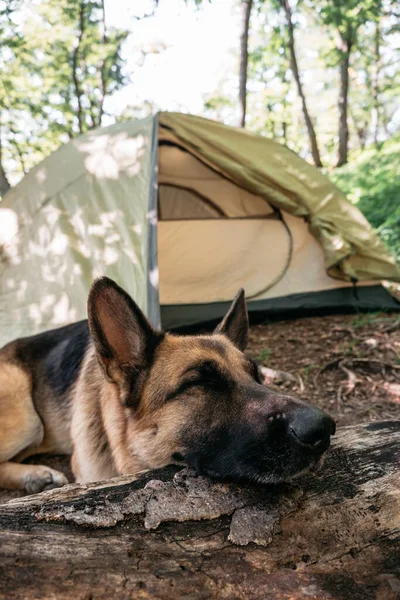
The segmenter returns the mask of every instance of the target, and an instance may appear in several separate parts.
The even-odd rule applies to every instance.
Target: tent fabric
[[[356,287],[350,286],[308,293],[291,294],[277,298],[271,298],[248,302],[247,306],[251,323],[268,322],[281,319],[296,318],[312,315],[319,316],[330,314],[348,314],[364,312],[385,311],[400,311],[400,304],[381,284]],[[230,302],[220,302],[216,303],[161,306],[161,318],[165,327],[172,330],[189,331],[200,326],[206,329],[213,328],[223,317],[229,309]]]
[[[164,145],[165,131],[160,131],[158,183],[159,187],[159,280],[161,305],[186,305],[190,302],[199,303],[223,302],[234,296],[240,286],[244,286],[248,300],[276,297],[349,286],[353,284],[329,277],[326,272],[322,247],[310,233],[305,220],[282,211],[278,214],[265,199],[241,188],[185,150],[177,146],[181,141],[168,130],[167,135],[168,144]],[[186,318],[186,309],[182,307],[182,321]]]
[[[323,248],[326,270],[330,276],[347,281],[381,280],[386,279],[400,281],[400,271],[395,262],[384,247],[366,219],[357,208],[349,203],[344,196],[329,179],[286,147],[262,136],[199,117],[175,113],[160,113],[160,125],[174,133],[184,148],[214,167],[239,186],[266,199],[270,204],[291,214],[306,219],[311,232]]]
[[[283,212],[285,227],[282,222],[268,219],[214,219],[158,221],[159,267],[159,289],[161,305],[181,305],[229,301],[234,297],[240,287],[245,285],[247,300],[281,297],[291,294],[316,292],[325,289],[352,287],[352,284],[328,277],[325,271],[322,250],[318,243],[309,233],[304,221]]]
[[[121,283],[132,295],[144,311],[159,321],[157,266],[154,262],[157,250],[154,240],[157,219],[154,186],[156,163],[155,145],[156,123],[153,117],[144,120],[114,125],[108,128],[92,131],[64,145],[29,173],[0,203],[0,236],[3,240],[0,267],[0,346],[16,337],[29,335],[85,318],[88,292],[94,278],[104,274]],[[153,298],[148,297],[150,289],[155,289]]]
[[[264,219],[230,220],[214,220],[160,221],[158,226],[159,248],[164,250],[159,254],[160,292],[161,305],[174,304],[205,303],[232,299],[245,282],[246,297],[256,296],[265,286],[266,282],[275,280],[284,269],[289,250],[286,232],[282,226],[276,226],[276,222]],[[271,243],[275,249],[272,254],[270,250]]]
[[[265,199],[233,183],[228,179],[204,164],[193,155],[175,146],[165,146],[161,144],[158,151],[159,161],[158,181],[160,199],[159,218],[163,220],[193,218],[199,216],[193,209],[199,202],[193,203],[192,199],[184,199],[184,194],[180,193],[181,197],[180,203],[178,197],[179,191],[190,191],[198,196],[198,200],[206,198],[211,204],[206,211],[204,204],[201,212],[208,212],[207,217],[232,218],[238,218],[250,216],[255,217],[275,214],[272,207]],[[176,201],[179,205],[173,210],[171,185],[175,191]],[[163,194],[170,197],[170,202],[165,206],[167,198],[162,198]]]
[[[67,143],[31,171],[0,203],[0,346],[16,337],[29,335],[85,318],[88,292],[95,276],[107,275],[126,288],[156,327],[161,324],[160,308],[173,310],[173,322],[182,325],[193,321],[193,310],[197,310],[198,320],[230,301],[239,287],[245,287],[251,308],[280,304],[294,308],[307,295],[325,292],[349,297],[353,280],[358,280],[358,287],[371,288],[371,282],[383,279],[400,280],[400,272],[365,219],[322,174],[286,148],[266,138],[200,118],[176,113],[161,113],[155,117],[121,123],[91,131]]]

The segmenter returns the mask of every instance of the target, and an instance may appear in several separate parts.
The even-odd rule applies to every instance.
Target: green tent
[[[63,145],[27,175],[0,203],[0,343],[86,317],[86,300],[91,281],[103,273],[125,286],[156,325],[172,328],[219,318],[239,287],[245,288],[252,314],[298,311],[396,309],[400,306],[381,286],[381,280],[400,281],[400,271],[365,218],[326,177],[287,148],[268,138],[198,117],[175,113],[162,113],[142,120],[125,122],[92,131]]]

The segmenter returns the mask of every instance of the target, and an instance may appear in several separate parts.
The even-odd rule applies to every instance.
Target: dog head
[[[172,463],[187,464],[201,473],[219,479],[251,480],[266,483],[285,481],[318,466],[330,443],[330,438],[335,432],[335,423],[327,414],[297,398],[270,390],[261,383],[257,366],[244,355],[248,334],[248,318],[243,289],[238,293],[225,317],[212,335],[179,336],[154,330],[130,296],[108,278],[102,278],[93,283],[88,302],[89,324],[99,363],[106,378],[118,394],[124,408],[126,423],[126,445],[133,459],[144,469],[158,468]]]

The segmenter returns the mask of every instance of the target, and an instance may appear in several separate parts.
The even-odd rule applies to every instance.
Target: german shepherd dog
[[[335,432],[335,423],[328,415],[296,398],[272,391],[261,384],[257,366],[243,355],[248,335],[248,318],[243,290],[239,291],[224,319],[211,335],[180,336],[155,330],[129,295],[110,279],[104,277],[95,281],[91,288],[88,301],[88,320],[30,337],[11,342],[0,350],[0,487],[23,489],[30,494],[67,484],[64,474],[45,466],[21,463],[26,457],[43,453],[72,454],[72,470],[77,482],[90,482],[161,467],[172,463],[186,465],[211,478],[271,483],[284,481],[318,466]]]

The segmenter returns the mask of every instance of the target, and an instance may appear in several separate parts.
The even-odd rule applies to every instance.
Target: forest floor
[[[267,372],[266,382],[270,387],[298,396],[323,409],[336,419],[338,425],[350,425],[370,421],[400,419],[400,315],[393,313],[375,313],[358,315],[339,315],[296,319],[251,327],[247,353],[273,372]]]

